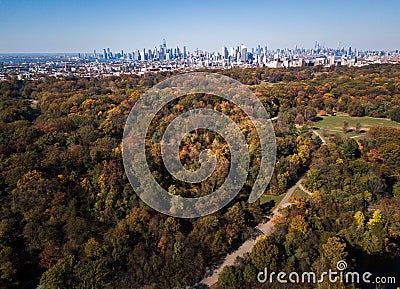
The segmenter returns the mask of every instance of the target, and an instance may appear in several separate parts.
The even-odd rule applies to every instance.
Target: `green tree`
[[[222,287],[223,288],[229,289],[236,288],[240,288],[241,283],[239,278],[238,277],[237,271],[235,267],[233,266],[226,266],[222,271],[218,277],[218,281]]]
[[[257,273],[258,273],[256,268],[251,264],[248,264],[244,267],[243,272],[243,278],[246,283],[250,283],[258,281],[257,280]]]
[[[345,141],[342,147],[344,155],[345,155],[348,160],[352,160],[359,157],[361,154],[357,143],[354,139],[350,139],[346,141]]]
[[[400,201],[400,183],[396,183],[393,187],[392,193],[394,198],[395,199],[399,201]]]
[[[271,270],[277,269],[278,255],[279,251],[277,246],[271,242],[268,236],[260,236],[257,241],[251,252],[250,257],[252,263],[259,271],[264,270],[265,267]]]
[[[394,107],[391,111],[390,109],[389,116],[392,121],[400,122],[400,107],[398,106]]]
[[[307,173],[306,178],[304,181],[304,186],[312,192],[313,192],[317,191],[320,187],[321,189],[322,183],[321,176],[319,170],[313,169]]]
[[[44,272],[40,280],[40,285],[45,289],[66,289],[75,288],[76,286],[74,271],[75,259],[71,254],[57,261],[56,265]]]
[[[348,112],[350,116],[355,117],[361,117],[365,115],[365,111],[363,106],[360,101],[353,101],[349,104],[348,108]]]
[[[0,245],[0,285],[4,286],[4,284],[14,284],[16,275],[17,271],[15,262],[19,261],[15,258],[15,253],[12,247]]]

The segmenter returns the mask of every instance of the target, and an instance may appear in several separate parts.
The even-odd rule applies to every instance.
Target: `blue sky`
[[[77,0],[62,1],[58,0],[0,0],[0,53],[17,52],[89,52],[109,47],[114,51],[122,49],[130,52],[134,49],[151,48],[162,43],[164,37],[167,41],[168,46],[185,45],[190,49],[220,50],[222,46],[236,46],[243,43],[250,47],[267,44],[271,48],[292,47],[297,46],[306,48],[313,47],[315,40],[335,48],[340,40],[342,46],[364,49],[400,49],[400,0],[364,1],[359,0],[315,1],[294,1],[290,0],[258,1],[225,1],[211,0],[191,1],[128,0],[116,1],[90,0],[81,2]]]

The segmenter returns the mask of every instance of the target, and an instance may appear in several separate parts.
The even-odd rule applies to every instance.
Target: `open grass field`
[[[262,204],[267,203],[271,201],[274,201],[275,205],[273,206],[275,206],[280,203],[283,198],[286,194],[287,193],[284,193],[280,195],[276,195],[264,194],[260,197],[260,203]]]
[[[307,198],[311,196],[309,195],[298,187],[297,187],[294,192],[293,191],[292,197],[295,196],[296,196]]]
[[[322,135],[327,137],[332,136],[338,133],[344,137],[353,137],[358,135],[355,130],[357,123],[361,124],[361,135],[367,131],[372,127],[380,126],[381,127],[393,127],[400,128],[400,123],[394,122],[389,119],[366,117],[352,117],[347,114],[343,113],[339,113],[335,116],[329,116],[319,117],[323,119],[314,122],[314,126],[318,131]],[[343,129],[344,122],[348,122],[348,132],[344,134]]]

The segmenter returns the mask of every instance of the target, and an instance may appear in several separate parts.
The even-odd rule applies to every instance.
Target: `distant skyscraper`
[[[224,59],[228,59],[229,54],[228,51],[227,47],[224,46],[222,49],[222,56]]]
[[[248,59],[248,55],[247,48],[246,46],[242,44],[240,47],[241,59],[241,61],[247,61]]]
[[[146,55],[146,51],[144,47],[143,50],[141,52],[141,59],[142,61],[147,60]]]
[[[103,49],[103,57],[106,61],[108,59],[108,55],[106,49]]]

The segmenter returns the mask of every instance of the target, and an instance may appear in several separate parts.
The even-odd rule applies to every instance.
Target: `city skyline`
[[[151,49],[140,49],[128,51],[113,51],[109,48],[104,48],[101,52],[95,50],[91,53],[51,54],[0,54],[0,81],[4,81],[11,77],[15,76],[19,79],[35,80],[43,76],[64,77],[73,75],[86,78],[107,76],[138,75],[163,71],[177,71],[184,72],[200,69],[221,69],[262,67],[275,68],[306,67],[320,66],[327,67],[341,66],[354,67],[360,67],[373,64],[400,64],[400,51],[363,51],[353,47],[328,48],[315,41],[314,48],[308,49],[299,48],[293,49],[283,49],[271,50],[266,46],[249,47],[242,45],[235,47],[224,47],[219,51],[188,50],[184,47],[168,47],[165,38],[161,44]]]
[[[2,40],[0,47],[0,53],[48,53],[55,52],[66,53],[89,52],[110,47],[114,51],[152,48],[163,38],[167,39],[170,47],[185,46],[192,51],[199,49],[210,51],[220,51],[223,46],[232,47],[245,43],[249,47],[255,47],[259,44],[266,45],[272,49],[281,48],[312,48],[316,40],[328,47],[338,47],[338,41],[343,48],[351,46],[363,50],[395,50],[400,48],[400,21],[397,16],[400,11],[400,3],[393,1],[354,1],[350,3],[340,0],[333,4],[310,1],[300,3],[293,1],[282,1],[278,3],[266,3],[259,1],[248,3],[237,1],[219,1],[215,3],[206,0],[200,4],[188,3],[181,1],[166,2],[156,1],[151,2],[121,1],[115,4],[108,1],[87,1],[83,3],[73,0],[67,3],[63,1],[41,1],[36,3],[24,0],[20,1],[0,0],[0,36]]]

